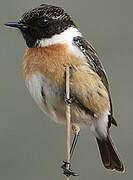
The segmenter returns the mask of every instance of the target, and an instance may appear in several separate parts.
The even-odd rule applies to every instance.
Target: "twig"
[[[66,161],[69,162],[70,162],[70,123],[71,117],[70,108],[70,104],[66,103]],[[70,78],[69,71],[69,66],[67,66],[66,69],[66,98],[69,99],[70,99],[70,87],[69,76]],[[69,180],[69,177],[66,176],[66,180]],[[67,169],[69,169],[69,164],[67,164]]]

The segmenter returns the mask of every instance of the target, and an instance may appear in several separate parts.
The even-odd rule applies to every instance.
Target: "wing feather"
[[[109,124],[109,128],[111,125],[111,123],[115,125],[116,127],[117,125],[117,124],[114,118],[113,117],[113,112],[111,96],[109,88],[109,83],[107,78],[106,73],[101,62],[100,61],[96,51],[92,45],[82,37],[78,36],[73,39],[74,45],[76,45],[83,53],[86,56],[88,64],[92,70],[98,74],[101,79],[102,82],[106,88],[109,96],[110,102],[110,107]]]

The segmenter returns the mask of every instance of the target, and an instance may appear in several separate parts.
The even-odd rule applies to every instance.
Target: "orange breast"
[[[84,60],[73,54],[68,50],[67,44],[55,44],[57,45],[52,45],[47,47],[29,48],[26,51],[24,56],[23,67],[25,79],[26,78],[33,74],[38,72],[48,79],[52,84],[57,85],[54,90],[49,87],[48,92],[50,88],[52,92],[55,96],[57,95],[55,91],[56,87],[66,87],[64,86],[65,80],[65,70],[67,65],[73,66],[74,71],[71,75],[71,93],[75,95],[83,106],[87,108],[96,114],[97,117],[101,117],[105,116],[105,113],[109,112],[110,106],[109,99],[107,91],[102,82],[100,77],[95,72],[91,70]],[[77,106],[72,107],[77,109],[75,110],[72,110],[74,115],[83,116],[78,114],[83,110],[77,108]],[[60,88],[63,94],[64,88]],[[64,104],[63,101],[58,104]],[[46,93],[47,89],[44,89]],[[50,101],[46,101],[51,103],[51,99]],[[56,103],[55,107],[58,106]],[[51,95],[48,97],[51,98]],[[59,111],[60,113],[60,108]]]
[[[43,47],[27,48],[27,49],[24,56],[23,62],[23,66],[24,76],[26,79],[27,75],[29,75],[34,74],[32,73],[38,72],[44,75],[48,78],[56,83],[62,83],[62,82],[64,79],[64,75],[66,66],[69,65],[78,66],[84,64],[84,62],[73,54],[69,52],[68,53],[68,49],[67,44],[55,44],[57,45],[52,45],[47,47]]]

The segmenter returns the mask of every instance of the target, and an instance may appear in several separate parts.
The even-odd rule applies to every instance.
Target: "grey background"
[[[21,34],[16,30],[4,27],[3,23],[18,19],[27,9],[38,6],[42,2],[61,6],[65,8],[69,14],[71,14],[84,36],[94,45],[104,65],[110,80],[114,107],[115,116],[118,122],[118,128],[112,128],[111,132],[114,140],[126,165],[126,172],[122,174],[111,172],[103,168],[94,139],[88,129],[83,129],[80,136],[77,150],[72,163],[73,168],[80,171],[80,176],[74,179],[81,180],[94,179],[111,180],[113,179],[118,180],[133,179],[132,163],[133,159],[133,134],[132,130],[133,126],[133,100],[132,96],[133,88],[133,75],[132,71],[133,61],[132,59],[133,47],[133,0],[128,0],[62,0],[40,1],[35,0],[1,0],[0,3],[0,85],[0,180],[25,180],[64,179],[60,166],[65,156],[65,127],[59,125],[49,121],[37,106],[30,96],[28,91],[25,87],[21,67],[22,59],[26,46]]]

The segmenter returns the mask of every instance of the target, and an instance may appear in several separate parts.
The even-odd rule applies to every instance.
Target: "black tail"
[[[108,135],[107,139],[105,139],[101,140],[97,138],[96,137],[99,148],[103,164],[104,164],[105,168],[112,170],[116,170],[122,172],[124,172],[124,166],[121,160],[120,159],[116,149],[112,141],[110,136]]]

